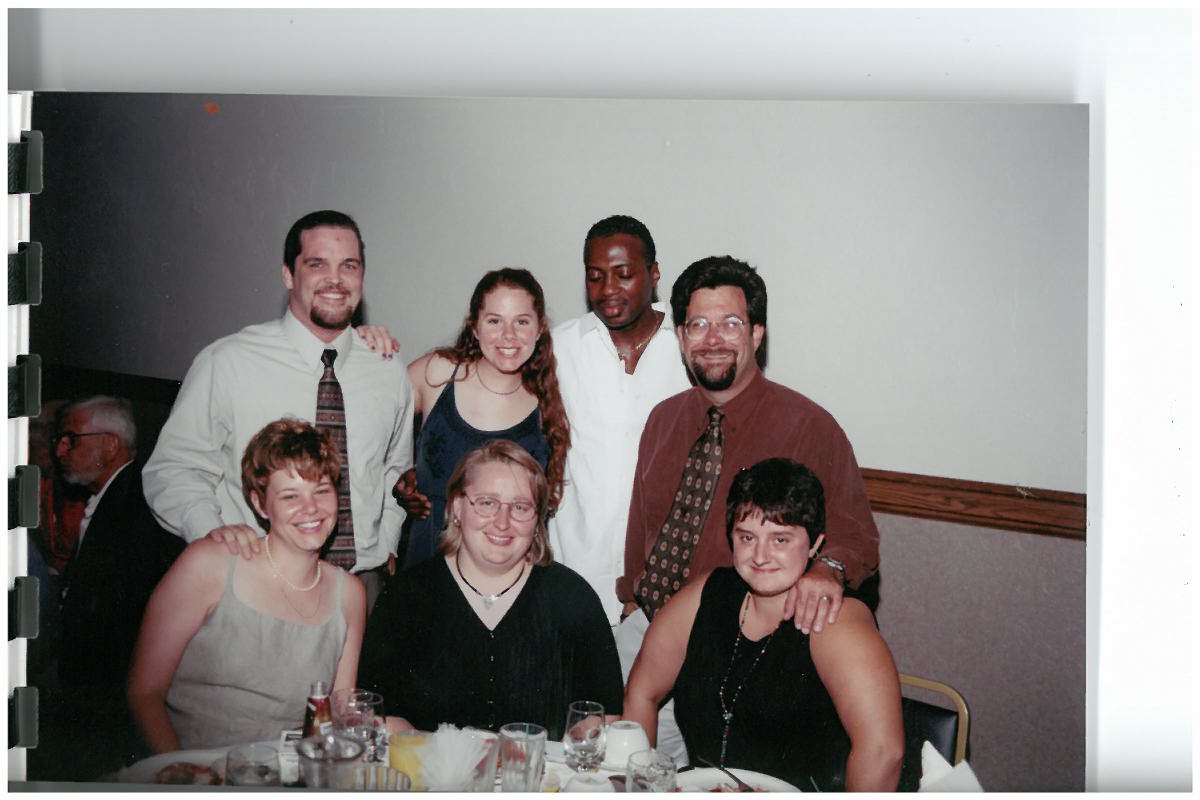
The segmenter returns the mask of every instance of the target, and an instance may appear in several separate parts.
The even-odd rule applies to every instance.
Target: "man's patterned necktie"
[[[337,354],[336,349],[324,349],[322,356],[322,362],[325,368],[318,385],[316,416],[316,427],[330,432],[341,457],[341,477],[338,493],[338,514],[335,535],[326,557],[329,561],[350,571],[356,562],[348,464],[346,423],[343,394],[333,367]]]
[[[689,565],[699,541],[713,497],[721,466],[723,447],[722,422],[724,415],[716,405],[708,408],[709,424],[691,448],[671,509],[647,558],[644,571],[635,588],[636,601],[650,619],[683,584],[690,573]]]

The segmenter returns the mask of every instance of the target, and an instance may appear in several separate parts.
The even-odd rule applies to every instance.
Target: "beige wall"
[[[1085,726],[1085,544],[1080,541],[877,514],[881,540],[882,578],[879,625],[901,671],[945,681],[963,693],[971,710],[971,762],[983,786],[990,791],[1080,791],[1084,790]]]

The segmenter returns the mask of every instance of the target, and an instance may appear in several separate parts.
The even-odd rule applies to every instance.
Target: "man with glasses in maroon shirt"
[[[691,578],[733,562],[725,534],[725,499],[736,471],[770,457],[789,457],[815,471],[826,491],[827,519],[825,545],[793,590],[794,624],[808,634],[836,622],[844,591],[852,592],[874,610],[877,599],[878,535],[854,453],[842,429],[828,412],[801,394],[768,380],[761,371],[765,358],[767,292],[764,281],[751,266],[730,256],[708,257],[689,266],[674,284],[671,299],[673,319],[682,355],[695,386],[660,403],[649,416],[641,438],[627,526],[623,574],[616,585],[626,616],[615,636],[624,661],[632,648],[635,652],[654,613]],[[678,756],[681,748],[672,744],[673,714],[660,716],[659,744]]]

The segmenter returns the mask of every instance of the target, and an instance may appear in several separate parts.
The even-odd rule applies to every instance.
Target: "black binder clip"
[[[36,577],[20,576],[14,579],[14,586],[9,591],[9,641],[18,638],[34,639],[38,637],[40,626],[39,597],[39,581]]]
[[[23,242],[18,244],[18,253],[8,254],[8,306],[23,304],[34,306],[40,304],[42,293],[42,248],[40,242]]]
[[[35,353],[16,356],[16,365],[8,368],[8,419],[24,416],[35,417],[40,414],[41,357]]]
[[[9,478],[8,493],[8,529],[12,530],[19,527],[26,528],[35,528],[39,523],[39,506],[40,468],[36,465],[19,465],[14,468],[14,476]]]
[[[43,139],[41,131],[26,131],[21,133],[21,142],[8,143],[8,194],[40,194],[43,187]]]
[[[8,747],[11,751],[14,747],[36,748],[38,744],[38,691],[36,687],[23,687],[15,687],[9,699],[9,710]]]

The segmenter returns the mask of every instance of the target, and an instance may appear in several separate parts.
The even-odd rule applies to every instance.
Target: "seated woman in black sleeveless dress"
[[[824,516],[823,488],[809,469],[785,458],[764,460],[738,473],[728,493],[726,524],[735,567],[718,569],[689,583],[654,617],[629,678],[624,697],[624,718],[638,720],[654,742],[659,703],[672,692],[676,715],[691,760],[745,768],[787,780],[801,790],[893,791],[897,788],[904,743],[898,677],[891,654],[865,604],[847,597],[837,623],[808,635],[783,622],[785,596],[823,540]],[[819,534],[810,548],[810,534]]]

